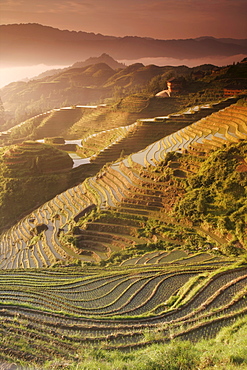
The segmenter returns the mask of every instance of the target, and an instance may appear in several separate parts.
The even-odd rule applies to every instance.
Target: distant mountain
[[[111,68],[115,70],[121,68],[125,68],[126,66],[125,64],[117,62],[117,61],[112,58],[112,57],[105,53],[104,52],[101,56],[97,57],[91,57],[86,60],[83,62],[78,62],[74,63],[71,67],[68,68],[81,68],[86,66],[100,63],[104,63],[111,67]]]
[[[88,66],[102,63],[106,64],[110,67],[115,70],[126,67],[125,64],[117,62],[117,61],[112,58],[112,57],[105,53],[98,57],[91,57],[84,61],[74,63],[73,65],[62,69],[54,69],[46,71],[40,74],[33,79],[40,79],[42,78],[51,76],[70,69],[77,68],[87,67]]]
[[[211,40],[217,40],[223,43],[239,45],[246,47],[247,47],[247,39],[241,39],[225,38],[221,38],[215,39],[214,37],[210,36],[204,36],[194,39],[198,41]]]
[[[241,54],[247,55],[247,40],[223,39],[216,39],[212,37],[204,37],[195,39],[173,40],[162,40],[131,36],[122,37],[106,36],[99,34],[61,30],[38,24],[10,24],[0,26],[1,42],[1,66],[33,65],[43,63],[48,65],[71,64],[84,59],[104,53],[111,55],[115,60],[127,59],[132,60],[147,57],[169,57],[179,59],[190,59],[207,57],[212,56],[231,56]]]

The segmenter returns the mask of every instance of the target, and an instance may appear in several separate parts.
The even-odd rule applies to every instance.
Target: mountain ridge
[[[119,37],[76,31],[61,30],[48,26],[29,23],[31,24],[12,24],[0,26],[2,50],[1,66],[27,65],[38,64],[42,63],[47,64],[71,64],[81,59],[84,59],[104,53],[110,54],[114,59],[133,59],[147,57],[171,57],[181,59],[192,59],[201,57],[218,55],[227,56],[242,54],[247,54],[247,45],[245,40],[224,39],[224,42],[220,39],[204,37],[195,39],[186,39],[164,40],[132,36]]]

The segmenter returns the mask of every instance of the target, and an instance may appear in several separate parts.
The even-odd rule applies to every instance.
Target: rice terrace
[[[145,369],[191,370],[196,369],[246,369],[247,323],[247,219],[247,113],[246,90],[232,96],[224,96],[205,89],[164,98],[157,97],[145,88],[141,93],[134,93],[91,107],[77,104],[50,110],[27,119],[1,133],[0,182],[1,191],[0,226],[0,369]],[[75,165],[77,159],[85,160],[85,164]],[[220,72],[230,75],[231,67]],[[100,122],[108,122],[105,127],[100,127]],[[91,122],[90,130],[86,130],[87,122]]]

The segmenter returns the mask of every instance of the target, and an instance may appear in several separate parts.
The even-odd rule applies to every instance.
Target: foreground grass
[[[154,344],[146,348],[126,353],[118,351],[107,351],[98,347],[82,348],[76,353],[71,353],[73,360],[67,359],[63,361],[60,359],[45,363],[41,368],[45,370],[56,370],[60,369],[75,370],[179,370],[208,370],[212,369],[223,370],[234,370],[238,369],[247,370],[247,318],[243,318],[235,322],[232,326],[222,329],[215,339],[201,341],[193,344],[187,341],[175,341],[165,344]],[[23,367],[18,367],[18,369],[35,370],[37,367],[22,364]]]

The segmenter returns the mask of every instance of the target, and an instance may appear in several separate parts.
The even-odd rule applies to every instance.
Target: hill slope
[[[180,73],[189,74],[191,70],[187,67],[162,67],[152,66],[146,67],[141,64],[136,64],[119,71],[114,70],[104,63],[82,67],[68,69],[60,72],[54,75],[37,80],[23,81],[10,84],[2,88],[0,92],[7,118],[9,117],[15,124],[20,122],[28,117],[54,108],[72,105],[84,105],[98,102],[115,95],[120,98],[125,90],[125,95],[131,92],[132,89],[141,89],[152,80],[152,78],[158,75],[162,75],[166,82],[165,75],[174,76]]]
[[[223,162],[218,162],[219,175],[214,174],[214,168],[209,168],[214,156],[209,157],[209,165],[203,158],[199,160],[201,154],[220,148],[225,144],[236,143],[247,138],[246,106],[233,105],[180,130],[115,164],[110,165],[96,176],[88,179],[83,183],[59,195],[28,216],[1,237],[1,251],[3,256],[10,255],[7,259],[3,259],[0,266],[6,268],[49,265],[60,259],[66,258],[67,254],[83,261],[97,261],[108,258],[114,250],[115,243],[118,250],[125,246],[136,244],[139,235],[137,229],[141,228],[142,219],[136,221],[138,226],[123,228],[116,226],[118,216],[96,213],[88,227],[94,233],[73,229],[80,216],[87,213],[96,205],[103,211],[107,206],[125,213],[136,213],[149,218],[160,218],[166,207],[167,216],[177,206],[179,216],[188,218],[189,225],[193,222],[187,202],[192,209],[197,208],[197,221],[206,222],[201,231],[215,246],[224,248],[231,242],[242,247],[246,247],[244,214],[245,210],[245,186],[244,180],[246,169],[244,165],[246,144],[240,144],[221,155]],[[31,230],[40,219],[49,227],[40,240],[33,242]],[[32,247],[30,258],[25,261],[16,258],[16,252],[11,248],[12,243],[17,244],[17,253],[28,245]],[[212,176],[205,195],[204,181],[200,180],[204,170]],[[168,164],[169,153],[174,151],[178,153],[184,151],[191,154],[172,158],[172,167]],[[101,244],[101,232],[117,234],[119,237],[111,237]],[[37,259],[36,254],[41,254],[40,245],[44,240],[47,250],[44,257]],[[24,229],[26,233],[20,240],[17,234]],[[97,241],[93,242],[91,237],[99,232]],[[219,180],[221,185],[218,191],[213,190]],[[173,224],[172,212],[166,223]],[[227,208],[234,200],[236,208]],[[225,198],[225,203],[219,203],[223,193]],[[225,169],[224,158],[229,162],[229,166]],[[200,168],[199,178],[194,177]],[[144,244],[149,242],[144,234]],[[185,239],[189,236],[184,230]],[[97,226],[97,220],[103,218]],[[84,233],[86,242],[82,242]],[[178,203],[181,196],[185,197]],[[240,222],[235,222],[237,216]],[[120,216],[120,223],[124,222]],[[198,231],[194,229],[195,236]]]
[[[113,69],[118,69],[123,68],[126,66],[122,63],[120,63],[113,59],[112,57],[105,53],[104,53],[98,57],[91,57],[89,58],[84,61],[77,62],[72,65],[72,66],[61,69],[54,69],[46,71],[40,74],[33,79],[39,79],[44,77],[51,76],[66,70],[76,68],[82,68],[87,66],[101,63],[105,63],[106,64]]]
[[[60,194],[34,211],[0,236],[0,246],[0,360],[6,368],[15,362],[21,370],[28,366],[36,369],[85,368],[126,369],[127,365],[137,370],[173,366],[195,369],[211,365],[221,368],[244,368],[247,363],[246,352],[246,284],[247,280],[246,253],[247,244],[246,235],[247,110],[246,101],[241,101],[193,123],[153,143],[140,151],[106,166],[95,176]],[[157,117],[142,123],[153,126],[150,137],[160,123],[169,123],[169,117]],[[15,148],[15,163],[24,161],[20,148]],[[177,115],[178,122],[191,114],[192,109]],[[27,149],[31,146],[44,149],[43,145],[26,143]],[[29,169],[28,161],[24,162],[25,172]],[[42,169],[49,172],[48,163]]]
[[[210,102],[224,97],[224,88],[230,85],[238,85],[238,89],[243,90],[247,89],[247,63],[242,63],[217,69],[212,65],[204,65],[193,68],[182,66],[175,67],[169,66],[159,67],[154,65],[144,66],[140,62],[119,70],[112,70],[105,62],[80,68],[71,68],[54,75],[26,82],[18,82],[10,84],[0,90],[1,97],[5,114],[5,130],[31,117],[58,107],[101,103],[105,101],[113,105],[112,110],[127,113],[139,113],[143,110],[142,118],[153,117],[158,114],[168,114],[172,112],[171,108],[175,112],[185,106],[204,101]],[[167,89],[167,81],[172,77],[183,77],[183,87],[181,91],[172,95],[172,99],[163,99],[156,105],[152,111],[148,109],[148,102],[154,102],[153,96],[161,90]],[[136,104],[137,100],[146,102],[145,106]],[[199,71],[201,75],[200,79],[195,78],[195,74]],[[164,113],[159,110],[163,102]],[[171,105],[167,113],[165,113],[165,107]]]
[[[49,199],[55,194],[54,189],[61,191],[81,182],[89,176],[93,176],[108,162],[112,162],[119,158],[143,149],[155,141],[195,122],[199,119],[219,110],[232,103],[235,99],[229,99],[210,107],[198,108],[191,114],[171,115],[164,120],[157,121],[153,120],[139,120],[132,125],[106,130],[86,136],[83,140],[65,141],[60,137],[50,139],[46,137],[45,142],[57,149],[66,150],[74,158],[78,159],[91,157],[91,162],[78,167],[74,164],[75,168],[65,174],[61,172],[61,179],[53,189],[53,184],[48,182],[51,191],[39,191],[31,197],[24,196],[17,207],[9,207],[9,198],[3,195],[1,206],[1,228],[10,222],[14,223],[22,215],[28,214],[32,208]],[[107,124],[117,125],[110,122],[110,115],[106,108],[87,108],[75,107],[71,109],[55,110],[39,116],[10,130],[8,141],[22,142],[24,138],[40,139],[45,134],[51,136],[66,133],[68,124],[77,121],[71,128],[71,133],[77,131],[77,135],[87,129],[87,122],[91,123],[90,130],[103,128],[105,120],[108,120]],[[30,187],[34,187],[38,180],[38,190],[45,179],[41,176],[47,175],[36,167],[36,161],[51,169],[56,173],[54,181],[59,179],[58,167],[52,164],[56,160],[58,153],[47,146],[44,146],[45,150],[41,151],[42,145],[30,142],[28,147],[27,143],[17,145],[14,149],[10,148],[10,153],[13,153],[8,161],[8,170],[4,179],[3,175],[1,184],[5,184],[6,178],[11,178],[12,186],[22,171],[22,188],[23,194],[28,194]],[[92,116],[97,117],[98,121],[95,127],[92,122]],[[11,186],[4,189],[11,194]],[[121,120],[114,114],[113,118],[118,119],[120,126]],[[27,191],[23,190],[28,179]],[[14,191],[14,199],[18,196],[18,192]],[[93,112],[86,114],[87,109]],[[164,112],[164,106],[159,113]],[[155,109],[159,108],[155,105]]]
[[[70,172],[73,163],[68,154],[50,146],[33,142],[25,142],[19,145],[1,149],[0,187],[1,200],[0,205],[0,229],[17,219],[26,212],[41,204],[48,199],[52,198],[59,192],[65,190],[68,186],[70,179]]]

